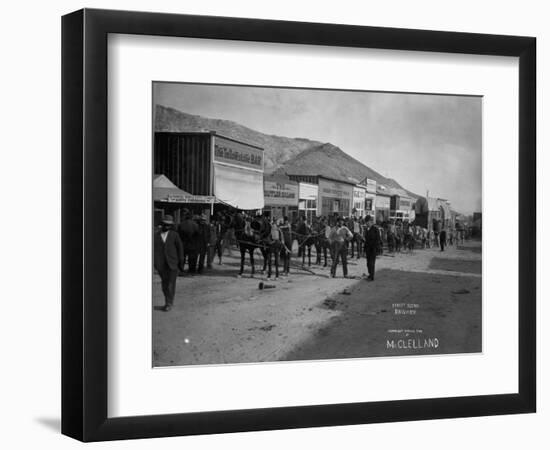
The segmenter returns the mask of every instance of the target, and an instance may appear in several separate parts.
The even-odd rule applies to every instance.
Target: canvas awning
[[[263,173],[256,171],[218,164],[214,164],[214,194],[216,198],[236,208],[246,210],[255,210],[264,208]]]
[[[180,189],[175,185],[164,175],[155,175],[153,181],[153,199],[155,202],[178,203],[212,204],[217,202],[215,196],[194,195]]]

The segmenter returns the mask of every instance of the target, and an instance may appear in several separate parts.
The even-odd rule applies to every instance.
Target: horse
[[[283,260],[283,270],[286,275],[290,274],[289,273],[291,256],[292,256],[293,238],[294,233],[293,233],[291,225],[288,223],[284,223],[279,229],[281,233],[282,239],[282,247],[280,252],[280,256]]]
[[[255,234],[250,232],[243,229],[236,229],[235,234],[237,241],[240,253],[240,265],[239,276],[242,276],[244,270],[245,258],[247,253],[249,254],[251,270],[251,277],[254,277],[255,271],[254,256],[254,252],[257,247],[258,249],[259,243],[258,238]]]
[[[311,248],[315,243],[315,236],[312,232],[311,228],[304,220],[297,225],[296,232],[299,247],[298,256],[302,256],[302,267],[305,267],[305,258],[306,250],[307,248],[308,260],[308,266],[311,266]]]
[[[238,275],[241,277],[244,271],[245,258],[247,253],[249,254],[251,269],[251,276],[254,277],[255,271],[254,256],[254,252],[258,247],[263,252],[263,246],[261,240],[260,232],[262,227],[260,222],[257,220],[251,221],[246,221],[239,213],[234,217],[235,235],[238,245],[240,253],[240,270]],[[265,256],[264,258],[264,271],[265,269]]]
[[[433,230],[426,230],[426,238],[427,248],[431,249],[434,245],[434,234]]]
[[[428,244],[428,230],[425,228],[418,226],[417,227],[417,231],[419,236],[422,249],[426,249]]]
[[[199,251],[198,240],[199,227],[197,222],[191,218],[190,214],[187,214],[177,228],[177,231],[183,244],[183,257],[182,268],[185,264],[186,259],[191,274],[196,270],[196,265]]]
[[[395,247],[395,252],[401,252],[402,247],[403,243],[403,231],[401,227],[402,226],[396,226],[396,230],[394,235]]]
[[[388,247],[388,251],[391,253],[395,252],[396,247],[395,224],[390,222],[384,222],[382,227],[386,232],[386,239]]]
[[[407,225],[405,226],[403,243],[405,250],[409,253],[413,253],[413,252],[415,245],[415,240],[414,229],[411,225]]]
[[[286,248],[286,247],[283,241],[283,235],[278,226],[274,224],[264,223],[260,235],[261,251],[264,258],[264,263],[263,272],[265,272],[267,266],[268,273],[266,278],[271,278],[272,274],[272,258],[275,265],[275,278],[279,278],[279,269],[280,255]]]
[[[323,267],[327,267],[328,261],[327,253],[330,247],[329,239],[326,234],[326,230],[327,226],[326,223],[318,222],[314,227],[315,239],[314,243],[316,251],[316,264],[321,265],[322,256],[324,255],[324,263]]]
[[[357,259],[360,258],[363,251],[364,238],[361,232],[361,225],[358,226],[359,231],[355,231],[355,223],[352,222],[350,225],[351,226],[350,230],[353,234],[353,238],[349,241],[351,249],[351,253],[350,257],[353,258],[354,256],[354,250],[358,251],[357,252]]]

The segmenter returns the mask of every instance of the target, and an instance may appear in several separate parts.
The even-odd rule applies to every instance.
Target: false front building
[[[229,206],[242,210],[261,210],[264,206],[264,187],[263,183],[264,161],[264,153],[262,148],[211,132],[156,132],[154,140],[154,173],[164,175],[180,189],[193,195],[210,196],[217,200],[211,205],[217,204]]]
[[[291,221],[295,220],[298,214],[299,196],[299,183],[292,181],[287,177],[280,175],[264,176],[264,201],[265,205],[264,210],[268,212],[272,218],[279,219],[287,216]]]

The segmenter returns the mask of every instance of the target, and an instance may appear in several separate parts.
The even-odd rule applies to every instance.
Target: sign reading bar
[[[223,163],[227,163],[240,166],[242,167],[251,168],[263,171],[264,164],[263,163],[263,150],[246,144],[233,141],[219,136],[214,136],[214,161]]]

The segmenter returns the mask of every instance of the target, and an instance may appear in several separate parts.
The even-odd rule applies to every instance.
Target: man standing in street
[[[332,230],[330,236],[330,241],[334,252],[331,270],[331,276],[333,279],[336,275],[336,270],[338,263],[338,261],[341,257],[342,263],[344,277],[347,277],[348,272],[347,267],[347,243],[353,238],[353,234],[351,232],[343,223],[343,219],[339,217],[336,225]]]
[[[155,233],[154,240],[154,265],[160,276],[161,280],[162,289],[165,299],[164,311],[168,311],[172,308],[174,300],[176,287],[176,282],[178,275],[178,270],[183,270],[183,245],[177,232],[172,229],[174,224],[172,216],[166,215],[162,221],[160,230]]]
[[[371,216],[367,214],[366,220],[365,243],[366,257],[367,261],[368,277],[367,279],[370,281],[374,281],[375,269],[375,263],[378,252],[382,247],[382,242],[379,229],[373,222]]]
[[[444,227],[442,227],[439,235],[440,245],[441,252],[442,251],[446,250],[445,249],[447,237],[446,228]]]

